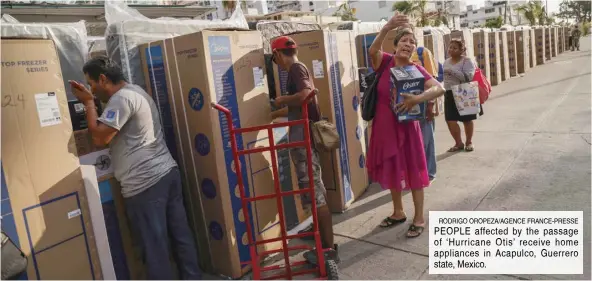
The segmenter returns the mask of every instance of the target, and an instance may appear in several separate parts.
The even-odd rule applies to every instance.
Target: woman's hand
[[[421,97],[418,95],[410,94],[406,93],[402,93],[401,96],[402,96],[404,100],[396,105],[395,109],[397,113],[404,113],[410,111],[413,107],[421,102]]]
[[[400,14],[395,14],[387,23],[384,27],[384,28],[388,30],[392,30],[399,27],[410,27],[409,20],[409,19],[406,15]]]

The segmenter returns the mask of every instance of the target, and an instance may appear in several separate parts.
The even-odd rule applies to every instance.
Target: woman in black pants
[[[444,70],[444,86],[446,90],[445,97],[445,117],[450,132],[455,141],[455,145],[448,150],[448,152],[456,152],[463,149],[468,152],[473,151],[474,147],[472,141],[474,129],[474,124],[473,120],[477,119],[477,115],[469,115],[461,116],[458,112],[451,89],[455,85],[471,82],[475,72],[475,63],[465,55],[466,48],[463,41],[459,39],[452,39],[449,45],[448,51],[449,57],[445,62],[443,66]],[[463,122],[467,142],[463,143],[461,136],[461,130],[458,122]],[[481,109],[479,115],[483,115],[483,109],[481,104]]]

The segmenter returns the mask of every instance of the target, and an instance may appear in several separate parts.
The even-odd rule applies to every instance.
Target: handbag
[[[454,98],[455,104],[460,116],[473,115],[480,113],[479,91],[479,87],[477,82],[473,81],[472,82],[460,84],[451,87],[452,93]]]
[[[1,258],[2,262],[1,269],[1,279],[3,280],[16,279],[21,274],[26,271],[28,263],[27,257],[25,255],[3,231],[1,233]]]
[[[368,75],[359,78],[363,81],[363,85],[371,85],[365,88],[361,103],[362,115],[363,120],[370,121],[374,118],[376,110],[376,105],[378,98],[378,94],[377,89],[380,78],[385,67],[391,63],[392,57],[389,57],[389,60],[385,63],[381,64],[378,70]]]
[[[324,151],[329,152],[336,149],[339,149],[341,145],[340,138],[336,128],[335,124],[328,121],[328,118],[322,116],[321,112],[315,97],[314,103],[320,116],[319,121],[313,121],[311,125],[312,139],[314,143],[315,148],[320,151]],[[318,89],[314,89],[316,90],[318,95]]]
[[[463,76],[467,82],[457,85],[451,87],[452,92],[456,107],[458,111],[460,116],[472,115],[480,113],[480,93],[479,86],[478,82],[474,81],[475,77],[472,82],[463,70]],[[463,61],[462,69],[464,70],[464,65],[468,59],[466,57]],[[476,76],[478,68],[476,66],[475,72],[475,76]],[[472,63],[471,61],[468,62]]]

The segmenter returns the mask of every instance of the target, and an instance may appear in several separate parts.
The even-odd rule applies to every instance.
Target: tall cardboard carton
[[[547,46],[545,38],[546,31],[545,28],[537,28],[535,29],[534,30],[535,35],[536,55],[536,65],[541,65],[545,63],[547,59],[546,52]]]
[[[228,125],[224,115],[209,106],[212,101],[231,109],[235,127],[251,127],[271,123],[269,97],[267,94],[262,39],[257,31],[213,31],[213,29],[166,40],[164,45],[155,44],[154,46],[143,46],[144,53],[147,47],[151,48],[148,56],[145,55],[145,75],[165,64],[164,74],[154,75],[151,84],[166,85],[175,138],[180,152],[180,164],[186,177],[186,186],[194,205],[187,208],[200,215],[195,215],[198,234],[206,235],[208,244],[202,246],[208,247],[214,272],[236,278],[241,276],[250,269],[240,264],[250,260],[247,231],[238,189],[238,176],[242,176],[245,192],[251,197],[274,193],[273,175],[271,170],[271,154],[268,152],[240,157],[241,175],[237,175],[229,143]],[[257,241],[280,237],[278,207],[275,199],[258,201],[249,205],[250,221]],[[267,131],[247,133],[237,136],[238,148],[242,150],[270,145]],[[285,127],[274,131],[275,144],[285,140]],[[278,249],[282,242],[258,246],[259,251]],[[153,96],[163,100],[163,87],[151,89]],[[156,45],[160,46],[165,61],[159,60]],[[278,154],[278,160],[287,158]],[[280,175],[280,182],[287,180]]]
[[[544,44],[545,42],[544,55],[546,60],[550,60],[552,57],[551,53],[552,53],[551,49],[552,49],[551,35],[552,29],[549,27],[544,27],[542,28],[544,31]]]
[[[184,201],[190,227],[194,232],[198,251],[200,266],[207,271],[213,270],[210,253],[210,244],[207,233],[207,227],[199,195],[199,180],[193,176],[194,172],[190,170],[189,157],[190,149],[183,145],[183,127],[181,122],[186,119],[178,117],[183,115],[182,106],[176,106],[176,102],[183,97],[175,91],[179,91],[179,86],[174,53],[165,45],[165,41],[161,40],[138,46],[139,48],[146,85],[147,93],[152,96],[158,107],[166,144],[180,168],[180,173],[182,178]]]
[[[500,52],[501,52],[500,47],[500,32],[488,32],[489,42],[489,57],[490,73],[489,80],[492,86],[501,84],[502,80],[501,55]]]
[[[464,28],[460,30],[454,30],[450,33],[450,37],[451,39],[458,38],[462,39],[464,42],[466,49],[467,47],[466,56],[471,59],[474,59],[473,38],[473,34],[471,30],[467,28]]]
[[[557,37],[558,45],[558,54],[560,54],[564,52],[565,50],[564,29],[562,27],[558,27],[558,39]]]
[[[530,69],[530,59],[531,55],[530,48],[530,34],[529,30],[516,30],[515,33],[516,53],[517,69],[517,73],[524,73]]]
[[[492,59],[490,56],[490,51],[489,40],[491,32],[485,31],[478,31],[473,34],[474,39],[473,40],[474,46],[475,60],[480,69],[481,69],[487,78],[491,81],[491,63]]]
[[[533,68],[537,65],[537,58],[538,48],[536,44],[536,34],[535,29],[530,29],[528,30],[529,34],[529,43],[530,49],[529,47],[530,53],[530,67]]]
[[[445,55],[445,59],[448,59],[449,57],[449,55],[447,51],[448,50],[451,39],[451,35],[449,34],[444,34],[443,36],[443,40],[444,50],[446,50]]]
[[[514,77],[517,76],[517,58],[516,37],[516,33],[520,31],[507,31],[507,43],[508,53],[509,71],[510,77]]]
[[[507,81],[510,77],[509,56],[508,43],[507,32],[505,31],[499,31],[499,45],[500,59],[501,75],[502,81]]]
[[[550,34],[551,53],[551,57],[556,57],[558,53],[557,39],[557,28],[555,27],[551,27],[549,28]]]
[[[83,177],[78,159],[59,60],[54,43],[50,40],[20,39],[2,39],[2,67],[1,160],[2,228],[27,256],[29,261],[25,279],[102,279],[102,272],[93,230]]]
[[[328,195],[328,202],[330,209],[334,212],[342,212],[349,207],[354,200],[363,194],[369,184],[365,164],[365,157],[366,147],[364,133],[364,123],[361,117],[360,104],[360,94],[358,76],[356,72],[357,66],[357,58],[355,48],[355,35],[349,31],[312,31],[290,35],[299,46],[299,60],[306,65],[313,75],[315,87],[319,89],[318,101],[321,112],[328,120],[336,125],[341,139],[341,148],[332,153],[321,153],[323,179]]]
[[[443,64],[445,62],[446,58],[447,49],[444,48],[444,39],[442,34],[438,32],[431,32],[433,33],[424,36],[424,43],[425,47],[429,49],[432,53],[434,57],[435,62]]]
[[[571,33],[569,27],[563,27],[564,35],[564,41],[565,49],[568,50],[570,49],[569,41],[569,37]]]
[[[553,46],[555,49],[555,56],[559,55],[560,54],[559,49],[559,40],[560,42],[559,35],[559,28],[557,27],[553,27]]]

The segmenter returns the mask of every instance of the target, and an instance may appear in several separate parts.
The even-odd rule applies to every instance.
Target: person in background
[[[402,191],[411,189],[415,210],[415,214],[412,222],[407,231],[407,237],[411,238],[420,236],[425,226],[424,207],[424,188],[430,185],[427,169],[421,130],[418,121],[406,122],[398,122],[395,111],[400,112],[407,111],[421,102],[432,100],[444,94],[444,90],[438,81],[421,66],[411,62],[411,57],[416,48],[416,39],[412,30],[407,16],[395,14],[380,31],[368,51],[374,69],[381,74],[377,89],[377,102],[375,114],[367,157],[367,167],[369,176],[374,182],[378,182],[383,189],[389,189],[392,197],[394,212],[382,221],[381,227],[390,227],[403,223],[407,220],[402,201]],[[404,95],[404,101],[393,108],[390,103],[393,96],[391,89],[390,74],[389,69],[395,66],[405,66],[414,64],[425,78],[425,91],[418,95]],[[382,52],[381,47],[387,33],[392,29],[397,29],[394,41],[396,51],[394,55]]]
[[[445,118],[450,132],[456,144],[447,151],[450,152],[456,152],[463,149],[468,152],[474,151],[474,147],[472,141],[474,130],[474,124],[473,120],[477,119],[477,114],[461,116],[456,106],[451,88],[455,85],[471,82],[475,72],[475,65],[472,60],[465,56],[466,48],[462,40],[456,38],[451,40],[448,50],[449,57],[444,64],[444,86],[446,90],[445,97]],[[457,122],[463,122],[466,138],[466,143],[463,143],[461,136],[461,129]],[[481,107],[479,115],[483,115],[483,104]]]
[[[426,119],[420,121],[420,125],[421,129],[428,171],[428,176],[431,183],[435,179],[437,170],[437,165],[435,147],[435,107],[436,99],[428,101],[426,111]],[[418,47],[411,57],[411,61],[422,66],[433,78],[437,79],[438,75],[438,68],[430,50],[423,47]],[[421,59],[417,52],[421,50]]]
[[[105,57],[98,57],[90,60],[84,65],[83,70],[90,90],[77,81],[69,81],[74,95],[85,105],[88,128],[95,146],[105,146],[109,145],[116,179],[121,183],[125,205],[132,230],[141,247],[148,279],[175,279],[174,272],[170,260],[169,242],[171,238],[178,267],[182,279],[196,280],[201,278],[193,234],[189,227],[184,206],[179,170],[165,143],[157,108],[153,100],[142,88],[126,82],[120,67]],[[107,104],[103,113],[99,118],[93,95]]]
[[[306,65],[298,61],[298,52],[296,43],[291,37],[283,36],[274,39],[271,44],[273,55],[273,61],[282,69],[288,72],[287,85],[287,94],[276,97],[274,103],[276,108],[288,107],[272,112],[272,119],[287,115],[289,121],[302,120],[302,106],[307,96],[315,89],[312,77]],[[323,248],[331,250],[325,252],[325,258],[339,262],[338,247],[334,242],[332,215],[327,204],[326,191],[323,181],[319,154],[313,146],[312,159],[315,195],[316,204],[320,234]],[[290,156],[295,166],[298,179],[299,188],[303,189],[309,187],[309,180],[306,149],[298,147],[290,149]],[[290,126],[289,133],[289,142],[304,141],[304,125]],[[320,120],[320,114],[315,97],[308,106],[309,118],[312,122]],[[318,264],[315,249],[304,253],[306,260],[313,264]],[[310,199],[303,195],[306,204]]]
[[[579,41],[580,41],[581,33],[580,29],[578,28],[578,24],[575,24],[571,32],[572,42],[571,51],[574,51],[574,49],[578,51],[580,50],[580,46]]]

